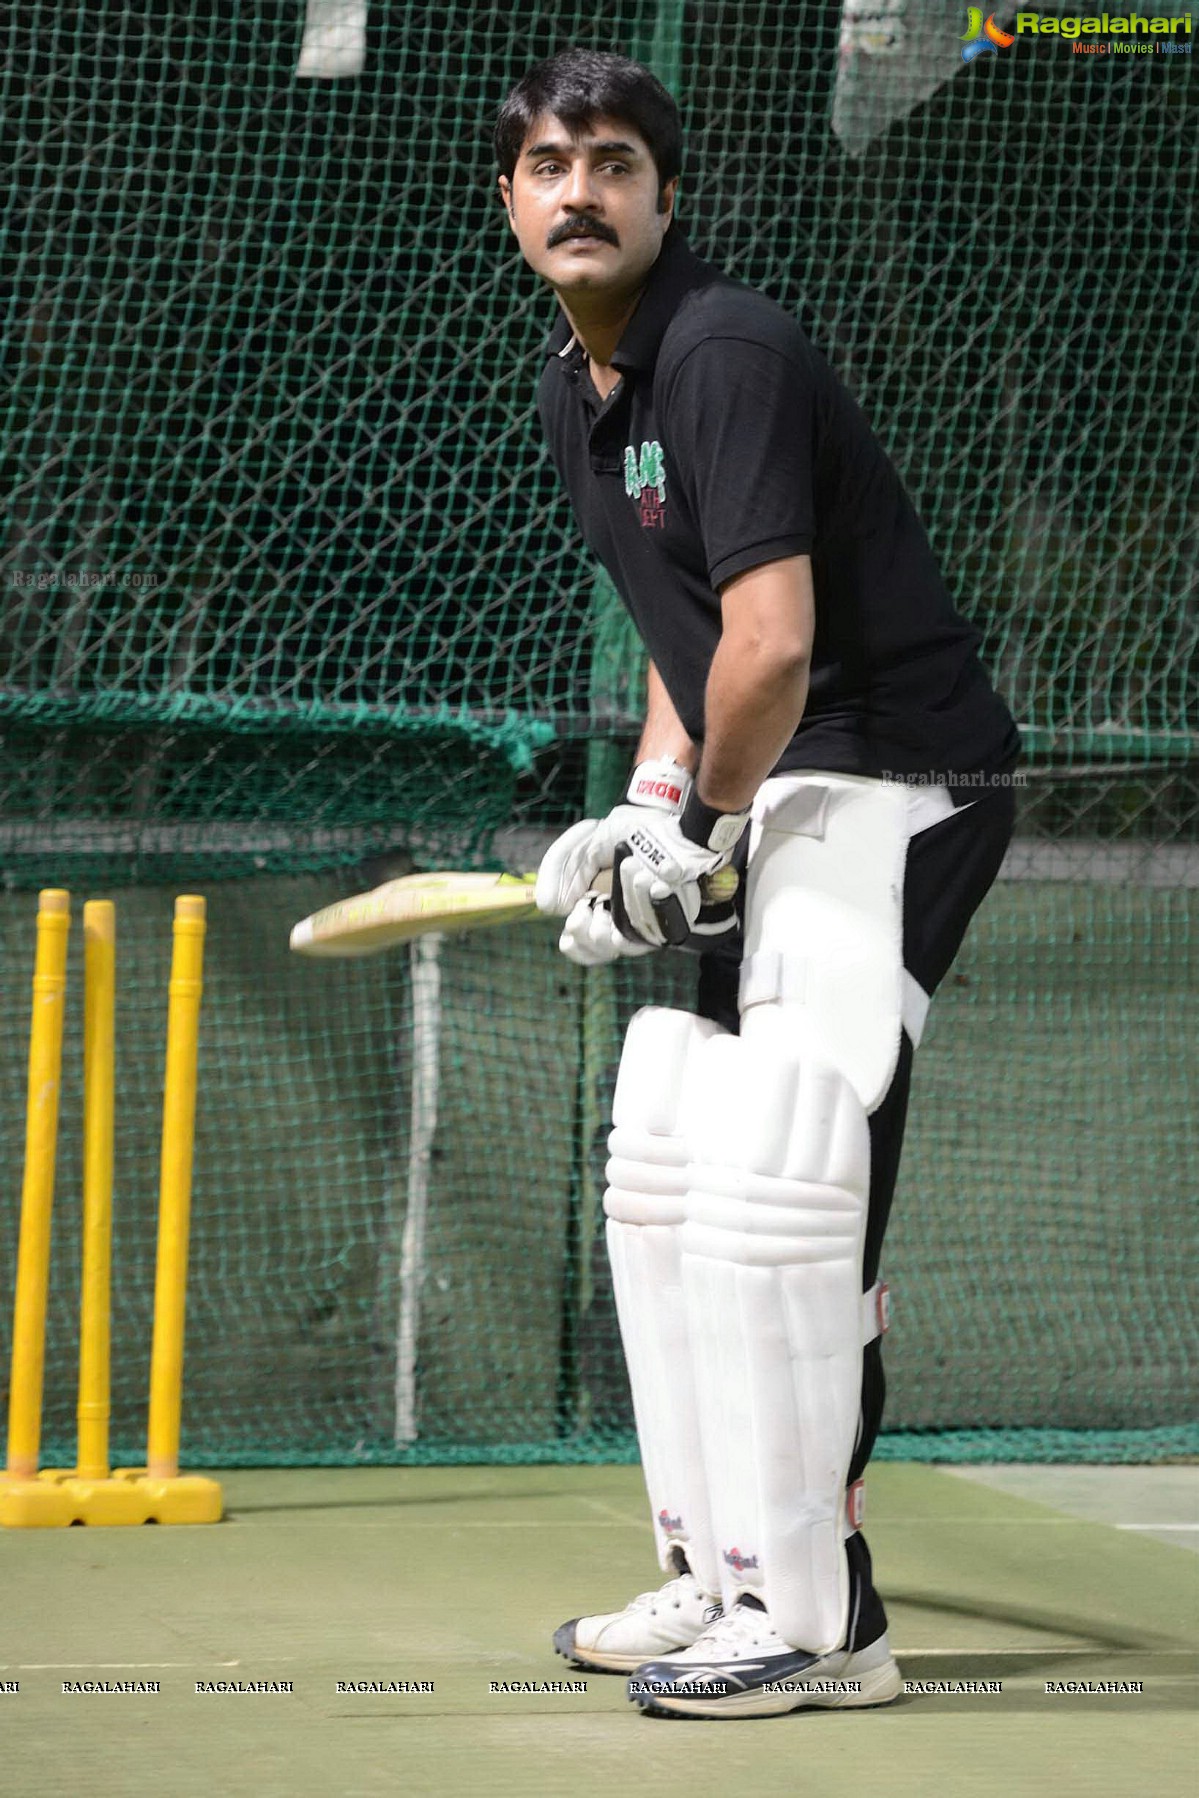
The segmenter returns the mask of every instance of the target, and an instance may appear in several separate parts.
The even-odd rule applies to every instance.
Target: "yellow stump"
[[[36,1477],[40,1438],[51,1227],[59,1105],[70,900],[67,891],[46,888],[39,895],[28,1076],[25,1154],[13,1328],[7,1457],[7,1481],[32,1480]]]
[[[160,1179],[159,1215],[146,1470],[118,1471],[116,1478],[127,1478],[145,1500],[157,1522],[197,1523],[220,1520],[223,1506],[220,1484],[207,1478],[179,1475],[182,1377],[200,1009],[206,907],[202,896],[179,896],[175,903],[173,952],[169,992]]]
[[[111,901],[93,901],[84,905],[85,985],[84,1020],[84,1139],[82,1261],[77,1474],[82,1479],[103,1480],[109,1477],[108,1438],[110,1396],[110,1309],[114,1108],[115,911]]]

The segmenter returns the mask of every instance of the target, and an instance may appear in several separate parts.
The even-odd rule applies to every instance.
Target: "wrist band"
[[[740,838],[750,819],[749,808],[732,812],[719,810],[708,805],[699,797],[697,789],[693,784],[680,816],[680,830],[689,840],[718,854],[728,854]]]

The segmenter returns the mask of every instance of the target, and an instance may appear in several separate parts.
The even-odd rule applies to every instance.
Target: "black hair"
[[[599,117],[611,117],[633,125],[649,149],[657,170],[660,192],[682,169],[682,129],[678,109],[672,96],[647,67],[617,54],[568,47],[535,66],[511,89],[498,114],[493,137],[496,158],[502,174],[511,179],[528,131],[542,113],[555,114],[571,132],[585,130]]]

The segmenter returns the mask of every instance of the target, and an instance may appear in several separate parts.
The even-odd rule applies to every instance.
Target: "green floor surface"
[[[851,1792],[868,1783],[891,1798],[1017,1794],[1169,1798],[1196,1790],[1199,1559],[1170,1547],[923,1467],[882,1464],[870,1476],[868,1530],[904,1676],[917,1681],[1002,1681],[1002,1691],[907,1695],[886,1710],[719,1724],[648,1721],[628,1707],[620,1678],[574,1675],[548,1648],[553,1626],[581,1609],[603,1609],[656,1582],[638,1469],[616,1467],[320,1470],[227,1474],[228,1522],[207,1528],[5,1533],[0,1539],[0,1684],[20,1686],[0,1696],[4,1792],[26,1798],[55,1786],[104,1798],[210,1798],[372,1798],[385,1794],[636,1794],[638,1798],[750,1798]],[[160,1681],[159,1693],[63,1693],[64,1681]],[[337,1681],[431,1681],[434,1690],[385,1695],[338,1692]],[[1046,1682],[1142,1681],[1141,1693],[1046,1692]],[[583,1692],[495,1692],[491,1683],[564,1681],[584,1679]],[[291,1692],[196,1692],[197,1682],[291,1682]]]

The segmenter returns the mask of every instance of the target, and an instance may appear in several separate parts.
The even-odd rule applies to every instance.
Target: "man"
[[[507,98],[495,129],[500,194],[525,261],[552,286],[560,307],[538,396],[542,424],[585,540],[608,570],[650,651],[647,716],[629,793],[607,818],[576,823],[544,857],[537,904],[565,919],[561,950],[588,965],[686,940],[702,949],[698,1015],[648,1007],[630,1023],[618,1076],[605,1208],[614,1287],[664,1585],[615,1611],[576,1618],[556,1632],[555,1647],[581,1667],[631,1672],[630,1695],[649,1714],[735,1716],[888,1702],[900,1689],[861,1524],[861,1477],[880,1425],[885,1304],[877,1264],[898,1165],[912,1059],[929,1002],[999,866],[1012,826],[1017,731],[977,660],[978,635],[955,611],[901,482],[855,404],[791,317],[692,255],[674,220],[682,141],[675,103],[648,71],[619,57],[569,49],[530,71]],[[711,880],[730,864],[745,873],[740,905],[723,904]],[[591,890],[602,869],[615,870],[610,901]]]

